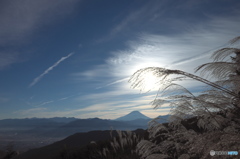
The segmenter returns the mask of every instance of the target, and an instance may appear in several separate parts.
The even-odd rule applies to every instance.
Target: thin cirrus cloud
[[[95,89],[100,89],[106,87],[119,83],[124,82],[129,80],[129,78],[125,78],[118,80],[110,83],[103,86],[98,87]]]
[[[15,45],[21,43],[27,39],[34,31],[47,24],[52,23],[68,14],[72,13],[76,5],[81,0],[65,0],[61,1],[55,0],[50,1],[46,0],[37,0],[33,1],[29,0],[25,0],[19,1],[16,0],[12,1],[4,1],[0,2],[0,8],[1,12],[0,17],[0,34],[1,38],[0,41],[0,45]]]
[[[52,100],[51,101],[47,101],[40,104],[35,107],[37,107],[41,106],[55,102]]]
[[[8,67],[14,63],[16,63],[20,61],[18,57],[18,53],[14,52],[0,52],[0,70],[2,70],[6,68],[7,67]]]
[[[33,38],[36,32],[47,26],[57,22],[62,19],[74,12],[76,5],[82,0],[61,0],[63,1],[54,0],[48,1],[50,0],[22,0],[20,1],[16,0],[11,1],[0,1],[0,12],[1,10],[0,19],[0,47],[4,47],[4,51],[0,51],[0,70],[3,70],[11,66],[16,63],[23,62],[27,59],[23,58],[27,52],[21,52],[14,47],[22,46],[28,43],[31,38]]]
[[[100,70],[98,65],[93,69],[85,71],[78,75],[86,77],[90,77],[99,78],[108,76],[108,79],[112,78],[114,81],[109,80],[107,83],[102,83],[96,88],[101,88],[124,82],[126,78],[130,76],[140,68],[153,66],[173,68],[177,67],[186,71],[193,73],[195,67],[205,62],[209,61],[209,56],[213,50],[225,45],[226,41],[237,36],[240,31],[239,27],[239,12],[234,16],[221,16],[205,15],[208,19],[208,20],[191,23],[187,21],[181,21],[177,19],[174,19],[163,25],[168,27],[176,26],[173,30],[170,35],[164,33],[160,34],[151,34],[151,32],[140,33],[137,40],[127,42],[128,47],[117,51],[113,51],[112,56],[106,59],[106,63],[100,66],[104,66],[104,69]],[[159,13],[158,18],[167,11],[165,10],[159,12],[159,10],[163,9],[164,3],[160,5],[154,5],[150,4],[143,7],[135,11],[133,11],[119,23],[113,27],[110,34],[114,35],[120,32],[125,32],[130,30],[134,33],[137,31],[131,29],[131,25],[136,25],[149,28],[149,25],[156,26],[155,22],[159,25],[163,24],[164,17],[160,20],[148,23],[147,27],[145,22],[143,25],[141,19],[147,20],[156,13]],[[190,10],[192,6],[197,6],[198,4],[191,1],[187,1]],[[182,3],[178,2],[179,8],[183,7]],[[193,67],[189,67],[190,64]],[[130,34],[133,35],[137,35],[137,34]],[[108,70],[107,73],[104,71]]]
[[[107,36],[102,37],[96,41],[99,42],[105,42],[109,40],[118,36],[119,36],[120,33],[124,33],[126,30],[130,30],[134,28],[138,28],[140,26],[147,26],[145,25],[151,23],[159,18],[165,11],[164,4],[166,3],[162,1],[161,2],[160,4],[159,1],[149,1],[145,3],[144,3],[143,7],[141,7],[135,10],[127,10],[121,15],[125,18],[121,19],[119,19],[117,23],[111,28]],[[134,31],[130,31],[130,33],[134,33]],[[119,16],[117,19],[122,16]]]
[[[128,42],[129,48],[122,50],[114,52],[112,57],[108,58],[106,61],[106,63],[111,70],[112,77],[118,77],[119,79],[111,83],[115,84],[118,81],[125,78],[130,76],[136,71],[141,68],[146,67],[155,66],[162,67],[166,67],[174,69],[179,69],[193,73],[194,71],[194,67],[206,62],[211,61],[209,58],[212,52],[220,47],[227,46],[227,41],[237,36],[240,31],[239,27],[240,23],[237,19],[237,17],[213,17],[213,19],[207,23],[203,24],[199,26],[193,26],[192,29],[194,31],[187,32],[179,35],[173,36],[168,36],[147,34],[141,34],[138,41]],[[189,67],[190,64],[193,67]]]
[[[192,24],[189,24],[192,29],[188,31],[169,36],[145,33],[139,34],[138,40],[127,42],[128,47],[117,51],[112,52],[112,56],[106,59],[104,66],[109,70],[107,74],[101,73],[97,66],[93,69],[86,71],[93,72],[97,72],[95,79],[96,78],[103,78],[107,75],[112,81],[101,82],[97,88],[102,89],[108,86],[111,91],[106,90],[106,93],[92,94],[88,94],[83,98],[91,98],[92,103],[97,103],[99,99],[103,99],[105,97],[109,97],[112,99],[122,96],[125,101],[124,94],[132,95],[135,93],[131,91],[130,85],[127,80],[134,72],[141,68],[154,66],[161,67],[166,67],[170,69],[179,69],[187,72],[194,73],[194,68],[204,63],[212,61],[210,58],[211,53],[217,49],[228,46],[227,41],[239,35],[240,31],[238,17],[234,16],[227,17],[211,17],[212,19],[207,22],[196,25]],[[143,108],[136,103],[127,104],[124,110],[134,110],[134,108],[140,108],[137,110],[144,110],[148,106],[151,108],[149,103],[154,99],[154,97],[143,100],[146,94],[142,94],[142,98],[139,94],[138,100],[139,99],[142,105],[147,104]],[[109,106],[105,100],[102,104],[106,103],[105,108],[108,106],[108,113],[112,112],[111,108],[115,107],[113,108],[122,107],[117,100]],[[196,88],[203,84],[197,82],[191,82],[187,81],[187,86],[191,88]],[[170,108],[164,108],[165,113]],[[134,101],[134,99],[129,99],[129,101]],[[119,93],[114,94],[115,91]],[[94,99],[90,97],[95,97]]]
[[[64,111],[66,110],[60,111],[52,111],[51,109],[44,107],[36,107],[38,108],[33,108],[21,110],[16,111],[12,113],[13,118],[17,113],[20,117],[24,117],[25,119],[26,115],[28,117],[35,117],[40,118],[44,117],[49,118],[58,116],[56,117],[64,117],[72,114],[72,111]]]
[[[37,83],[47,74],[56,67],[62,62],[72,56],[74,53],[71,53],[67,55],[68,56],[63,57],[59,60],[53,65],[51,66],[47,69],[40,75],[33,80],[30,84],[29,87],[31,87],[35,85]]]
[[[133,98],[124,99],[124,101],[121,99],[116,99],[113,101],[109,101],[107,100],[95,103],[80,109],[77,109],[72,112],[79,114],[81,118],[83,114],[85,115],[88,113],[95,114],[95,116],[100,116],[99,112],[105,111],[105,114],[103,114],[102,118],[114,119],[121,116],[126,114],[126,112],[130,112],[135,110],[144,111],[144,115],[147,110],[150,117],[155,117],[159,115],[163,115],[168,113],[170,108],[166,105],[162,106],[163,107],[156,109],[158,110],[153,110],[150,102],[154,99],[155,95],[152,95],[140,96]],[[100,93],[98,97],[95,96],[93,99],[97,100],[101,99],[107,95],[105,94],[101,95]]]

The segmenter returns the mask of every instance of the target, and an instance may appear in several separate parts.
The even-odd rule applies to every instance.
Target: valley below
[[[62,117],[50,118],[37,118],[15,119],[10,119],[0,120],[0,150],[5,151],[10,148],[21,153],[33,149],[45,146],[67,138],[67,137],[76,133],[80,133],[92,131],[115,130],[126,130],[147,129],[148,123],[151,119],[137,111],[134,111],[118,119],[114,120],[94,118],[87,119],[69,118]],[[169,116],[163,116],[166,118]]]

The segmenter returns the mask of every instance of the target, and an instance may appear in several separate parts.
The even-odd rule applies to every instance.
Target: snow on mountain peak
[[[138,111],[133,111],[128,114],[124,116],[120,117],[116,119],[114,119],[119,121],[121,120],[122,121],[127,121],[139,119],[151,119]]]

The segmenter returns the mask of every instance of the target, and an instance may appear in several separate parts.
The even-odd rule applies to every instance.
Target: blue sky
[[[0,108],[0,119],[11,118],[44,117],[52,117],[59,116],[83,118],[90,118],[97,117],[107,119],[114,119],[135,110],[139,111],[150,117],[154,117],[168,113],[168,108],[153,110],[150,103],[154,98],[155,92],[144,93],[131,89],[127,80],[134,72],[143,67],[156,66],[182,70],[193,73],[195,67],[203,63],[210,61],[209,56],[214,50],[227,45],[227,41],[239,35],[240,31],[240,14],[239,10],[240,4],[239,0],[178,0],[124,0],[118,1],[104,0],[100,1],[96,0],[27,0],[17,1],[1,0],[0,5]],[[185,86],[194,91],[199,91],[201,84],[196,82],[186,82]]]

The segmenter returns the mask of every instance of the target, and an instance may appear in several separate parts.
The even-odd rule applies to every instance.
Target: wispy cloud
[[[101,93],[89,94],[85,96],[81,96],[75,99],[80,103],[86,103],[86,101],[90,101],[91,102],[86,105],[82,105],[82,108],[74,110],[73,114],[74,112],[80,116],[85,115],[87,115],[85,113],[95,114],[94,116],[107,118],[109,119],[113,119],[130,112],[135,110],[142,111],[144,111],[143,112],[147,110],[151,112],[153,114],[149,117],[156,117],[160,110],[161,111],[163,112],[160,114],[166,114],[169,112],[169,108],[167,104],[158,109],[158,111],[152,109],[151,102],[155,97],[155,92],[148,93],[143,95],[144,94],[140,94],[133,90],[127,89],[122,89],[120,88],[113,91],[108,91]],[[99,111],[103,112],[107,113],[106,114],[102,116],[97,116],[99,115]],[[115,114],[116,115],[112,115],[110,114]]]
[[[119,83],[124,82],[129,80],[129,78],[125,78],[118,80],[110,83],[103,86],[98,87],[95,89],[100,89],[106,87]]]
[[[51,66],[40,75],[33,80],[32,83],[30,83],[29,87],[32,87],[33,86],[38,82],[47,74],[56,67],[62,62],[74,54],[75,53],[71,53],[67,55],[68,56],[63,57],[59,60],[53,65]]]
[[[45,25],[56,22],[60,18],[64,17],[73,11],[76,4],[81,0],[63,0],[60,2],[57,0],[47,1],[49,0],[37,0],[33,1],[29,0],[24,0],[20,1],[14,1],[14,3],[7,1],[1,2],[0,8],[1,12],[0,17],[0,34],[1,38],[0,41],[0,45],[17,45],[22,42],[28,40],[29,38],[36,30]]]
[[[130,77],[134,72],[141,68],[154,66],[161,67],[166,67],[172,69],[178,69],[192,73],[194,73],[194,68],[204,63],[212,61],[209,58],[212,52],[219,48],[227,45],[227,41],[237,36],[240,31],[240,28],[235,27],[240,25],[238,17],[235,16],[231,17],[212,17],[212,19],[207,22],[196,25],[191,25],[191,29],[185,32],[175,34],[167,35],[144,33],[140,33],[137,40],[127,42],[127,47],[117,51],[112,52],[112,56],[106,59],[104,66],[108,70],[107,75],[103,70],[99,70],[97,65],[95,69],[87,70],[90,72],[97,72],[94,77],[99,79],[107,77],[114,82],[104,81],[106,82],[97,87],[106,90],[100,94],[90,94],[83,97],[79,97],[79,101],[84,99],[92,101],[92,107],[90,106],[83,109],[92,113],[97,109],[104,110],[108,110],[109,113],[117,110],[122,114],[127,111],[136,110],[149,111],[148,114],[155,114],[149,110],[152,109],[150,102],[154,99],[154,96],[146,98],[149,94],[138,94],[136,99],[130,97],[138,92],[132,91],[126,77]],[[203,85],[201,83],[185,81],[183,85],[190,89],[196,88]],[[170,108],[164,107],[158,110],[159,114],[164,114],[168,112]],[[124,104],[121,100],[126,101]],[[97,102],[101,102],[101,104],[97,104]],[[84,74],[80,75],[84,77]],[[107,89],[104,87],[110,87]]]
[[[36,107],[39,107],[45,105],[50,105],[48,104],[57,102],[61,101],[66,100],[72,97],[76,96],[76,94],[74,95],[68,96],[53,100],[49,100],[47,101],[41,102],[37,104],[29,103],[27,100],[28,104],[28,105]]]
[[[9,101],[9,98],[3,97],[0,96],[0,103],[4,103]]]
[[[47,101],[40,104],[35,107],[37,107],[41,106],[51,103],[55,102],[52,100],[51,101]]]
[[[0,70],[2,70],[6,68],[15,63],[20,62],[19,56],[18,56],[19,54],[15,52],[0,52]]]
[[[33,117],[42,118],[61,117],[72,117],[73,113],[72,111],[63,110],[59,111],[54,111],[50,109],[43,107],[37,107],[39,108],[35,108],[25,109],[19,110],[12,113],[12,116],[15,117],[16,115],[21,118],[29,118]]]
[[[105,64],[101,65],[99,65],[95,68],[90,70],[88,70],[81,72],[71,74],[73,78],[74,77],[77,80],[82,79],[82,77],[83,77],[88,80],[96,79],[96,77],[98,77],[102,75],[103,73],[106,77],[107,76],[109,75],[109,71],[110,71],[107,65]],[[79,77],[81,78],[78,78]]]
[[[161,67],[165,67],[175,69],[180,69],[192,73],[194,72],[194,68],[201,64],[212,60],[209,58],[212,52],[224,46],[228,46],[227,41],[237,36],[240,31],[236,26],[240,25],[240,22],[238,21],[236,15],[232,17],[215,17],[210,21],[201,25],[196,26],[192,26],[192,30],[181,34],[171,35],[165,36],[167,35],[147,34],[147,33],[139,35],[139,41],[132,41],[128,42],[128,48],[118,51],[114,52],[112,57],[111,57],[106,60],[107,64],[111,69],[111,73],[113,77],[117,77],[122,78],[131,76],[134,72],[141,68],[154,66]],[[112,82],[113,84],[116,82]]]
[[[24,116],[32,115],[37,113],[38,112],[46,111],[47,109],[48,108],[40,107],[38,108],[32,108],[23,110],[19,110],[12,113],[15,114],[20,114]],[[33,115],[32,117],[34,117]]]
[[[140,9],[136,11],[134,11],[129,14],[118,24],[111,30],[110,35],[111,36],[112,36],[120,32],[126,28],[128,26],[132,24],[135,24],[136,20],[139,20],[139,18],[143,13],[146,10],[143,8],[141,9]]]
[[[24,57],[27,51],[21,52],[14,47],[20,48],[18,47],[22,45],[28,43],[31,38],[34,37],[35,33],[40,29],[46,27],[50,24],[56,23],[58,21],[71,14],[75,10],[76,4],[82,0],[62,0],[61,2],[57,0],[37,0],[33,1],[29,0],[24,0],[20,1],[0,1],[0,8],[1,12],[0,17],[0,47],[2,47],[0,53],[0,70],[3,70],[16,63],[25,61]]]
[[[158,21],[159,19],[165,11],[166,9],[163,7],[165,3],[162,0],[160,4],[159,1],[145,1],[147,2],[143,2],[142,6],[140,7],[133,8],[124,10],[121,14],[116,17],[117,21],[114,25],[110,30],[108,35],[103,37],[96,41],[99,42],[104,42],[114,38],[121,33],[126,34],[130,33],[131,35],[135,34],[135,31],[139,29],[140,28],[144,28],[148,26],[150,24],[155,21]],[[135,5],[133,1],[133,4],[131,1],[131,5]]]

